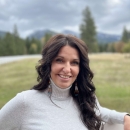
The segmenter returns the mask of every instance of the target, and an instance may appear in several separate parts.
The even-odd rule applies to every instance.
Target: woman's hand
[[[126,115],[125,114],[124,121],[124,130],[130,130],[130,116]]]

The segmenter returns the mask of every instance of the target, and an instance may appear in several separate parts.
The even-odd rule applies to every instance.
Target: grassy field
[[[120,54],[89,54],[91,70],[94,72],[94,83],[97,90],[96,93],[101,105],[109,108],[118,110],[119,111],[125,111],[130,112],[130,59],[128,56]],[[0,108],[8,101],[17,94],[17,93],[27,89],[30,89],[33,85],[37,83],[36,79],[37,75],[36,70],[35,72],[35,67],[37,63],[38,59],[25,59],[27,60],[23,60],[6,64],[0,66]]]

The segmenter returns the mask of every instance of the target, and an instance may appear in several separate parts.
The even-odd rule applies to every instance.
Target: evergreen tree
[[[0,56],[3,56],[4,54],[4,45],[3,40],[0,36]]]
[[[122,42],[127,43],[129,40],[129,33],[126,28],[127,27],[124,27],[121,40]]]
[[[2,38],[0,38],[0,56],[15,55],[21,55],[27,53],[25,52],[26,48],[25,45],[25,41],[21,38],[20,38],[17,30],[17,26],[15,25],[14,27],[13,34],[9,33],[5,33],[7,34]]]
[[[126,43],[128,44],[125,44],[122,50],[124,53],[130,53],[130,42]]]
[[[13,32],[14,36],[15,37],[19,37],[19,34],[17,29],[17,25],[15,23],[14,28]]]
[[[108,43],[107,46],[107,52],[115,52],[115,50],[114,45],[115,47],[114,43]]]
[[[42,46],[42,44],[40,40],[36,40],[37,48],[37,54],[41,54]]]
[[[44,44],[46,44],[48,40],[52,37],[52,34],[48,33],[46,33],[44,37]]]
[[[81,37],[82,40],[86,42],[84,43],[86,43],[88,47],[91,52],[93,51],[97,51],[98,49],[97,50],[98,47],[96,39],[96,29],[94,21],[91,15],[91,13],[89,9],[89,7],[86,7],[83,11],[83,23],[80,25]]]
[[[37,54],[37,47],[36,43],[32,43],[29,50],[30,54]]]
[[[15,46],[14,39],[13,40],[13,35],[10,33],[6,33],[6,34],[3,40],[3,43],[4,55],[15,55],[15,48],[14,50]]]
[[[14,26],[13,34],[14,40],[14,42],[15,46],[14,44],[15,55],[19,54],[18,53],[19,48],[18,50],[19,47],[17,43],[18,43],[19,34],[18,33],[16,23]]]
[[[128,31],[128,38],[130,42],[130,31]]]
[[[25,44],[24,40],[19,37],[19,33],[18,32],[17,27],[15,24],[14,26],[13,34],[14,38],[14,42],[15,46],[14,47],[15,53],[16,55],[20,55],[25,54],[25,47],[26,49]]]
[[[29,54],[29,50],[31,45],[31,42],[29,38],[27,37],[25,40],[26,52],[28,54]]]
[[[38,40],[34,38],[33,37],[30,41],[27,37],[26,42],[26,47],[28,51],[28,54],[40,54],[41,53],[42,45],[41,47],[41,42]]]
[[[100,43],[99,45],[98,43],[99,51],[100,52],[106,52],[107,50],[107,48],[108,44],[106,44]]]

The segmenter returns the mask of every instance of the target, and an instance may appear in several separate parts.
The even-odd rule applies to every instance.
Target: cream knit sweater
[[[73,99],[69,94],[69,89],[71,88],[63,89],[62,89],[58,87],[52,82],[51,81],[52,90],[52,94],[50,95],[47,90],[43,92],[42,92],[35,90],[31,90],[25,91],[20,93],[6,104],[0,111],[0,130],[88,130],[84,125],[81,120],[79,111]],[[100,113],[96,110],[97,114],[100,114],[103,120],[106,122],[111,123],[109,122],[116,123],[123,123],[124,115],[127,113],[120,113],[102,107],[98,104],[99,105]]]

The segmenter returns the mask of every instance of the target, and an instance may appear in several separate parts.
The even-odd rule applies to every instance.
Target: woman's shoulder
[[[25,98],[30,98],[35,97],[44,96],[45,94],[44,93],[46,92],[42,91],[36,90],[31,89],[33,90],[26,90],[21,92],[16,95],[20,96],[19,95]]]
[[[28,107],[29,106],[42,102],[47,98],[46,92],[45,91],[33,90],[25,90],[27,91],[23,91],[17,94],[16,98],[19,99],[23,102],[24,106]]]
[[[36,94],[41,92],[37,90],[32,90],[34,89],[30,90],[26,90],[19,93],[17,94],[26,95],[31,95]]]

